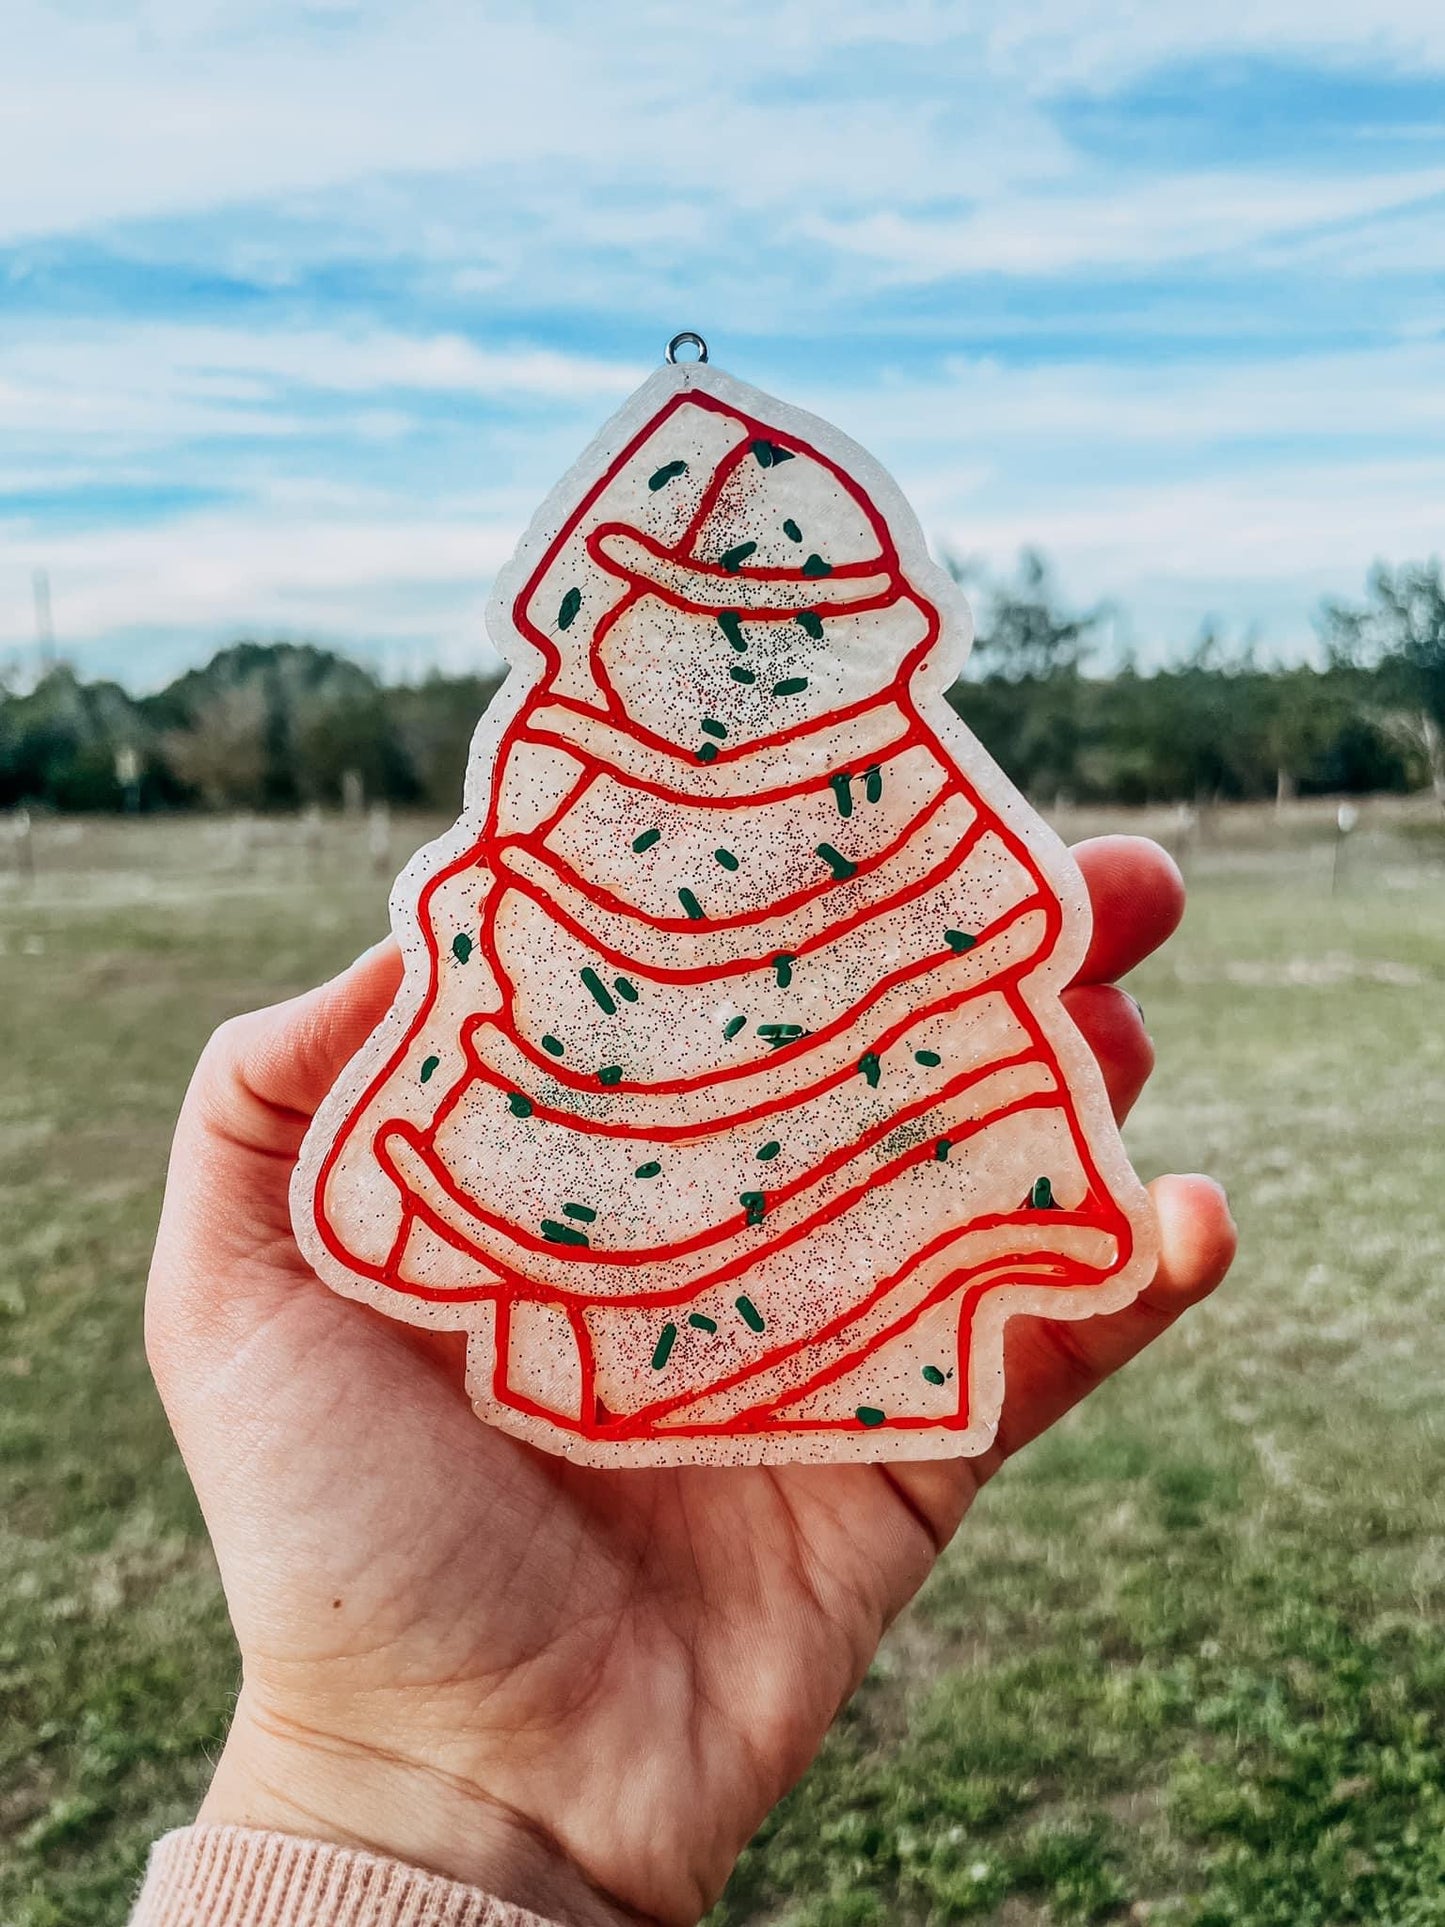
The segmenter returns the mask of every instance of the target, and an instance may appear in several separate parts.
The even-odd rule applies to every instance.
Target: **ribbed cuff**
[[[396,1861],[359,1851],[274,1833],[229,1826],[197,1825],[167,1833],[154,1844],[130,1927],[556,1927],[537,1915],[493,1898],[480,1890]]]

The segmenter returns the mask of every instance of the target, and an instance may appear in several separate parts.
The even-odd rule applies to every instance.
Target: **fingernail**
[[[1134,1006],[1142,1024],[1147,1028],[1147,1022],[1142,1004],[1133,994],[1126,991],[1122,992]]]

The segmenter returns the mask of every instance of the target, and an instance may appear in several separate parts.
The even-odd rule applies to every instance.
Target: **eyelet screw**
[[[679,359],[677,351],[682,347],[690,346],[696,349],[695,356],[683,358],[705,364],[709,358],[707,343],[699,333],[688,329],[673,336],[666,346],[665,359],[668,364],[677,364]]]

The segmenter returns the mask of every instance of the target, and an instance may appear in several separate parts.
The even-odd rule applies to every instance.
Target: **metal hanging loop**
[[[677,350],[681,347],[691,345],[698,351],[693,359],[700,363],[706,363],[709,359],[707,343],[701,335],[694,331],[686,330],[674,335],[666,346],[665,359],[668,364],[675,364],[678,360]]]

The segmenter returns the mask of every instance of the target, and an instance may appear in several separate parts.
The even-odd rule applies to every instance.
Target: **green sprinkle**
[[[876,1089],[880,1081],[881,1067],[877,1053],[871,1051],[864,1054],[858,1065],[858,1071],[866,1080],[870,1088]]]
[[[700,726],[703,733],[718,739],[725,739],[728,733],[726,725],[714,718],[704,717]]]
[[[741,618],[738,612],[725,610],[718,612],[717,619],[718,624],[732,648],[739,652],[745,651],[748,645],[741,631]]]
[[[640,854],[652,847],[660,840],[661,834],[660,829],[652,828],[645,831],[633,840],[631,847],[634,852]]]
[[[541,1040],[542,1046],[547,1052],[555,1057],[561,1057],[564,1053],[564,1044],[554,1036],[547,1034]]]
[[[830,786],[833,790],[839,813],[842,818],[849,818],[852,812],[851,773],[846,771],[835,773],[829,780]]]
[[[530,1099],[520,1092],[512,1091],[508,1093],[508,1104],[512,1114],[520,1118],[532,1116],[534,1107]]]
[[[802,572],[807,577],[828,577],[833,572],[832,566],[815,553],[811,553],[803,565]]]
[[[459,963],[466,964],[471,956],[473,948],[473,939],[465,933],[459,933],[453,940],[451,948],[454,956]]]
[[[779,1154],[781,1147],[779,1142],[775,1140],[769,1142],[758,1149],[756,1156],[759,1161],[770,1161]]]
[[[879,1409],[865,1406],[861,1406],[856,1409],[856,1416],[863,1426],[869,1428],[877,1427],[885,1422],[885,1413]]]
[[[787,518],[782,525],[784,533],[792,541],[799,544],[802,540],[802,532],[796,521],[791,518]]]
[[[420,1081],[426,1084],[437,1069],[440,1061],[437,1056],[433,1055],[426,1058],[420,1068]]]
[[[589,1241],[587,1235],[573,1226],[550,1220],[543,1220],[540,1227],[542,1235],[546,1241],[557,1244],[588,1247]]]
[[[748,685],[755,683],[756,679],[754,672],[740,666],[733,666],[729,672],[732,680],[741,684]]]
[[[658,1161],[649,1161],[636,1168],[634,1175],[636,1179],[649,1179],[660,1174],[662,1167]]]
[[[622,1076],[622,1067],[615,1065],[609,1065],[600,1068],[597,1074],[600,1082],[604,1085],[612,1085],[618,1083]]]
[[[765,1193],[758,1191],[751,1191],[740,1194],[740,1202],[746,1207],[746,1223],[751,1226],[762,1222],[765,1214],[766,1204]]]
[[[829,865],[836,880],[847,880],[856,873],[857,866],[828,843],[820,843],[814,852]]]
[[[730,872],[736,872],[739,867],[739,859],[732,853],[723,847],[714,851],[714,859],[721,867]]]
[[[582,603],[582,597],[579,588],[573,587],[566,592],[560,606],[557,620],[559,629],[564,631],[569,628],[580,611]]]
[[[882,774],[880,766],[875,764],[866,771],[865,795],[868,802],[875,803],[881,800],[882,792]]]
[[[597,1214],[595,1208],[576,1202],[566,1202],[563,1207],[564,1216],[570,1219],[584,1223],[589,1223],[595,1221]]]
[[[715,1321],[701,1313],[693,1313],[688,1316],[688,1324],[694,1328],[709,1333],[715,1333],[718,1329]]]
[[[679,459],[668,463],[656,470],[649,479],[648,486],[651,492],[657,492],[671,480],[686,473],[688,464],[683,460]]]
[[[616,1003],[593,968],[589,966],[581,969],[580,974],[581,980],[603,1013],[610,1016],[616,1013]]]
[[[801,693],[808,688],[808,678],[796,676],[780,680],[773,687],[772,692],[773,696],[787,696]]]
[[[1040,1176],[1035,1182],[1030,1193],[1029,1203],[1032,1209],[1045,1210],[1058,1208],[1052,1190],[1050,1179],[1046,1176]]]
[[[792,965],[795,960],[789,953],[779,953],[772,961],[772,967],[775,971],[778,988],[788,988],[792,980]]]
[[[766,468],[793,459],[793,453],[764,439],[755,439],[751,444],[751,450],[761,467]]]
[[[662,1328],[651,1361],[653,1370],[662,1370],[667,1363],[677,1336],[677,1326],[669,1321]]]
[[[737,573],[744,561],[754,553],[757,547],[756,541],[747,541],[730,549],[719,558],[720,566],[729,573]]]
[[[808,1034],[801,1025],[786,1023],[769,1023],[757,1026],[757,1033],[775,1049]]]
[[[718,754],[717,746],[712,743],[704,743],[696,753],[696,760],[701,763],[710,763],[715,760]]]
[[[812,640],[821,641],[823,637],[823,627],[822,620],[815,611],[802,611],[793,619]]]
[[[694,920],[701,920],[705,914],[694,892],[684,887],[678,890],[677,895],[688,917]]]
[[[947,1160],[948,1154],[952,1146],[952,1141],[946,1138],[940,1138],[937,1142],[934,1153],[936,1161],[943,1162]]]
[[[742,1295],[735,1302],[737,1310],[750,1329],[759,1333],[765,1329],[765,1321],[749,1297]]]
[[[740,1014],[728,1020],[723,1027],[723,1034],[726,1040],[731,1040],[742,1030],[746,1023],[746,1016]]]
[[[614,980],[614,988],[619,996],[629,1003],[634,1003],[638,1001],[639,993],[635,985],[630,980],[620,976]]]
[[[955,954],[964,954],[977,944],[977,938],[965,932],[950,929],[944,932],[946,941]]]
[[[946,1375],[938,1368],[932,1364],[922,1367],[922,1376],[930,1385],[941,1386],[946,1383]]]
[[[915,1060],[919,1065],[930,1068],[936,1067],[942,1062],[939,1053],[931,1050],[922,1050],[914,1052]]]

